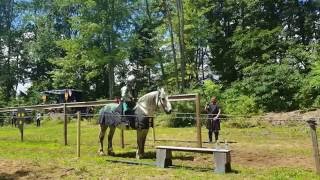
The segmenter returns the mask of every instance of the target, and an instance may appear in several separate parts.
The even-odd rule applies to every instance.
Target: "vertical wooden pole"
[[[79,159],[80,155],[80,142],[81,128],[80,130],[81,126],[81,115],[79,110],[77,113],[77,156]]]
[[[63,107],[64,115],[64,144],[67,145],[68,144],[67,139],[67,107],[65,103]]]
[[[154,117],[152,117],[152,124],[153,138],[153,146],[155,146],[156,137],[155,136],[155,128]]]
[[[120,134],[121,138],[120,136],[121,149],[122,148],[126,147],[124,145],[124,131],[125,130],[121,129]]]
[[[319,176],[320,174],[320,162],[318,144],[317,136],[316,131],[316,125],[317,125],[315,120],[316,119],[312,118],[311,119],[307,121],[310,127],[311,136],[312,140],[313,148],[313,153],[315,161],[316,168],[316,172]]]
[[[23,143],[23,137],[24,135],[23,132],[24,134],[23,130],[24,132],[23,128],[23,126],[20,130],[21,136],[21,140]]]
[[[197,139],[198,147],[200,147],[201,149],[202,145],[201,129],[200,111],[200,100],[199,93],[197,93],[195,98],[196,110],[196,117],[197,133]]]

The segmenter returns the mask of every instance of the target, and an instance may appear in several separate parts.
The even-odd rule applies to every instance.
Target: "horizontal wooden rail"
[[[196,94],[182,94],[180,95],[172,95],[168,97],[168,98],[170,102],[181,101],[195,101],[196,99]]]
[[[15,111],[19,108],[23,108],[27,110],[33,110],[50,109],[62,109],[64,105],[64,103],[59,103],[61,104],[52,104],[38,105],[26,106],[12,107],[4,108],[0,108],[0,112],[6,112]],[[116,102],[115,100],[100,100],[98,101],[80,102],[65,103],[65,104],[68,108],[81,107],[101,106],[103,106],[106,104]]]
[[[23,108],[27,110],[33,110],[52,109],[63,109],[64,105],[64,103],[59,103],[61,104],[50,104],[38,105],[22,106],[16,107],[0,108],[0,113],[3,112],[8,112],[17,111],[18,108]],[[117,102],[114,100],[98,100],[98,101],[78,102],[65,103],[65,104],[68,108],[83,107],[103,106],[105,105],[105,104]],[[180,95],[173,95],[168,97],[168,98],[170,102],[181,101],[194,101],[196,98],[196,94],[182,94]]]

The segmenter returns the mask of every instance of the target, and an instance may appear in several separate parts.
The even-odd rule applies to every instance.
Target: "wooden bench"
[[[213,154],[215,163],[215,173],[221,173],[230,172],[231,170],[231,156],[230,154],[231,150],[224,149],[220,149],[200,148],[183,147],[167,146],[157,146],[156,149],[156,164],[158,167],[165,168],[172,165],[172,151],[178,151],[191,152],[204,153]]]

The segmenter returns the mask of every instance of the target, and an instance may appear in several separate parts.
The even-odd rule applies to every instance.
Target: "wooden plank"
[[[81,143],[80,139],[81,135],[81,128],[80,130],[81,126],[81,114],[79,110],[77,113],[77,157],[80,158],[80,147]]]
[[[313,118],[311,118],[311,119],[307,121],[309,123],[311,136],[312,140],[313,148],[313,154],[315,162],[316,168],[316,172],[319,176],[320,172],[320,158],[318,144],[316,129],[316,124],[317,126],[316,120]]]
[[[120,142],[122,150],[124,147],[125,149],[124,136],[124,131],[122,128],[120,131]]]
[[[201,148],[202,146],[201,128],[200,110],[200,99],[199,94],[196,94],[195,105],[196,113],[196,117],[197,133],[197,139],[198,147]]]
[[[63,107],[64,117],[63,115],[64,119],[64,142],[65,146],[68,145],[67,134],[67,107],[65,103]]]
[[[193,101],[196,99],[194,98],[185,98],[181,99],[169,99],[169,102],[174,102],[187,101]]]
[[[179,95],[174,95],[168,96],[168,100],[171,102],[178,101],[194,101],[196,98],[196,94],[181,94]]]
[[[198,152],[202,152],[204,153],[208,152],[206,153],[220,152],[224,153],[231,152],[231,150],[223,149],[218,149],[204,148],[200,148],[184,147],[168,146],[157,146],[156,149],[167,149],[177,151],[181,151]]]
[[[28,110],[46,109],[63,109],[65,104],[69,107],[82,107],[99,106],[103,106],[106,104],[111,103],[115,103],[115,100],[101,100],[97,101],[79,102],[66,103],[56,104],[34,105],[32,106],[7,107],[8,108],[0,108],[0,112],[4,112],[17,111],[18,108],[24,108]]]
[[[14,107],[0,108],[0,112],[6,112],[17,111],[18,108],[24,108],[28,110],[32,110],[51,109],[63,109],[65,104],[69,107],[73,108],[76,107],[84,107],[99,106],[103,106],[106,104],[110,103],[114,103],[117,101],[113,100],[98,100],[100,101],[96,101],[78,102],[65,103],[55,104],[46,104],[40,105],[24,106]],[[170,102],[181,101],[194,101],[196,98],[196,94],[182,94],[180,95],[174,95],[168,96],[168,98]]]

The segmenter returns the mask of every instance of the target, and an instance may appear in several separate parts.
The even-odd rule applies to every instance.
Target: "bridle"
[[[165,110],[165,107],[162,100],[161,102],[160,100],[161,96],[160,98],[161,92],[162,91],[158,90],[158,98],[157,96],[158,99],[156,103],[156,109],[154,110],[157,110],[159,101],[161,105],[164,110]]]
[[[160,98],[161,94],[161,91],[159,90],[156,92],[158,93],[156,97],[158,98],[156,101],[156,106],[154,110],[152,111],[157,111],[158,109],[158,104],[160,101],[160,103],[164,110],[165,110],[165,107],[163,103],[160,99],[161,97]],[[136,107],[138,106],[139,106],[144,109],[148,109],[149,108],[145,107],[138,102],[137,105],[134,109],[138,108]],[[146,111],[143,112],[146,113]]]

